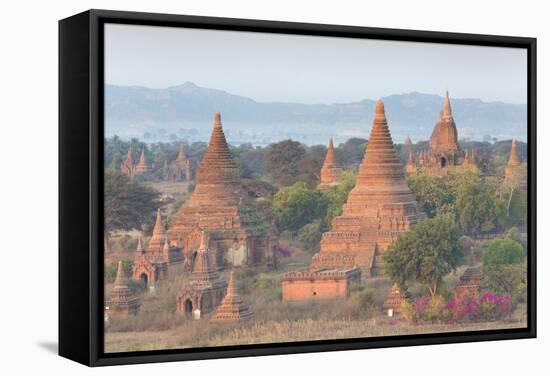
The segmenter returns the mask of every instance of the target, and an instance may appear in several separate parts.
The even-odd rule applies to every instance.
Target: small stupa
[[[252,318],[253,314],[243,301],[242,297],[238,293],[234,284],[234,277],[233,272],[231,272],[227,289],[227,293],[211,320],[211,322],[216,323],[234,322],[244,320],[248,320]]]
[[[148,169],[145,157],[144,149],[142,148],[140,157],[138,163],[135,167],[135,173],[144,173],[148,171]]]
[[[388,312],[388,315],[392,315],[401,312],[401,307],[403,303],[409,299],[409,296],[406,291],[404,291],[396,284],[394,284],[391,289],[390,293],[387,298],[386,302],[384,304],[384,310]]]
[[[323,192],[338,184],[338,179],[342,171],[342,169],[336,159],[332,136],[329,141],[327,153],[321,170],[320,179],[320,183],[318,189]]]
[[[118,262],[116,279],[115,280],[113,290],[111,291],[110,298],[107,303],[107,314],[110,316],[129,316],[137,313],[139,309],[140,303],[139,299],[132,293],[128,285],[128,280],[125,274],[122,261]]]

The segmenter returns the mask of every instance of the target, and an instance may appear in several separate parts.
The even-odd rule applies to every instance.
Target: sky
[[[105,83],[110,84],[164,88],[190,82],[202,87],[218,89],[264,102],[333,103],[346,103],[412,92],[442,95],[448,89],[454,98],[478,98],[484,101],[497,101],[520,104],[527,103],[527,53],[525,49],[452,45],[343,38],[192,29],[164,27],[109,24],[105,26]]]

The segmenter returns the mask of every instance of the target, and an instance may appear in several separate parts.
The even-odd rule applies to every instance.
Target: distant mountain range
[[[163,89],[153,89],[144,87],[105,85],[106,136],[111,136],[115,134],[125,138],[134,137],[156,140],[185,138],[190,141],[207,140],[212,126],[213,112],[221,111],[225,130],[230,142],[237,143],[248,142],[264,144],[290,137],[309,144],[326,143],[328,136],[334,136],[337,142],[352,137],[368,137],[373,116],[375,100],[365,99],[357,102],[340,104],[308,104],[277,102],[259,102],[249,98],[219,90],[199,87],[190,82]],[[478,99],[454,99],[451,92],[451,102],[460,137],[480,140],[489,136],[504,139],[513,137],[526,140],[527,105],[496,102],[484,102]],[[384,97],[388,122],[395,142],[401,142],[408,135],[415,141],[428,139],[444,102],[441,96],[413,92]]]

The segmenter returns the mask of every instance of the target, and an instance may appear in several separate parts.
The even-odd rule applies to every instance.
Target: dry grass
[[[370,278],[353,290],[351,297],[347,299],[294,303],[283,303],[280,298],[280,272],[264,272],[244,268],[236,271],[237,283],[243,293],[243,298],[253,311],[255,315],[253,320],[247,323],[224,325],[209,325],[207,315],[203,320],[193,321],[175,314],[175,296],[185,281],[183,277],[159,282],[154,295],[146,293],[142,295],[142,306],[138,315],[127,319],[113,318],[108,325],[105,336],[105,351],[112,352],[248,344],[362,337],[369,337],[472,330],[480,330],[525,327],[525,306],[519,307],[515,314],[509,321],[503,322],[476,323],[455,325],[436,324],[411,325],[398,318],[388,318],[383,315],[381,307],[391,287],[389,280],[382,278]],[[369,306],[364,306],[360,296],[367,291],[371,293],[372,299]]]
[[[170,330],[116,333],[107,333],[105,339],[105,348],[107,352],[113,352],[147,350],[233,345],[290,342],[295,341],[352,338],[361,338],[385,336],[419,334],[487,330],[525,327],[526,323],[522,321],[478,323],[456,325],[436,324],[413,326],[398,320],[380,317],[363,320],[339,319],[332,320],[318,319],[309,319],[257,322],[242,325],[218,326],[212,326],[205,322],[187,322]]]

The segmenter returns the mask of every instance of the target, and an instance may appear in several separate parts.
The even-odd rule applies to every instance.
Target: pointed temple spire
[[[197,187],[202,184],[206,184],[221,183],[225,184],[230,183],[235,184],[238,180],[238,169],[231,154],[222,128],[221,117],[220,113],[216,111],[214,119],[214,124],[208,148],[199,166],[197,173]]]
[[[337,185],[339,176],[342,170],[336,159],[335,153],[332,136],[329,141],[327,152],[323,165],[321,169],[320,179],[320,183],[318,189],[324,191],[336,185]]]
[[[153,233],[148,245],[148,251],[155,253],[160,256],[162,252],[164,241],[166,236],[166,232],[163,221],[162,222],[161,211],[158,207],[156,219],[153,231]]]
[[[121,162],[120,167],[120,171],[122,175],[125,175],[131,178],[132,178],[135,172],[135,166],[133,160],[132,148],[130,144],[130,146],[125,159]]]
[[[142,243],[141,237],[139,237],[138,240],[136,251],[136,253],[138,256],[144,253],[144,251]]]
[[[510,154],[508,162],[508,166],[517,166],[521,163],[520,162],[516,139],[513,139],[512,141]]]
[[[127,278],[124,271],[123,265],[121,259],[118,263],[116,278],[114,283],[114,287],[117,288],[127,288],[128,282]]]
[[[161,213],[161,209],[159,207],[157,210],[157,213],[155,225],[153,231],[153,235],[163,235],[165,234],[165,230],[164,225],[162,221]]]
[[[406,184],[402,166],[395,152],[393,143],[386,119],[384,104],[380,99],[376,104],[376,110],[372,128],[367,147],[364,157],[360,165],[357,177],[355,191],[378,189],[386,190],[390,188],[394,192],[402,191],[412,195]]]
[[[142,173],[147,172],[147,166],[145,157],[144,148],[142,148],[139,161],[135,168],[136,173]]]
[[[212,323],[219,323],[232,322],[251,319],[254,315],[244,303],[242,298],[238,293],[236,287],[235,289],[233,271],[231,271],[228,285],[226,295],[211,320]]]
[[[412,145],[412,141],[408,135],[407,135],[406,139],[404,141],[404,145],[410,147]]]
[[[444,103],[443,114],[443,118],[451,118],[452,116],[452,111],[449,96],[449,94],[447,90],[445,93]]]
[[[125,274],[122,261],[118,261],[117,273],[113,288],[109,298],[106,302],[106,313],[110,316],[119,316],[126,317],[137,313],[140,305],[140,300],[134,296],[128,285],[128,280]]]
[[[520,183],[521,186],[525,186],[526,180],[524,179],[520,179],[521,175],[519,167],[521,163],[520,161],[517,142],[514,138],[511,144],[511,148],[509,157],[507,165],[505,169],[505,179],[510,183],[514,184]]]

